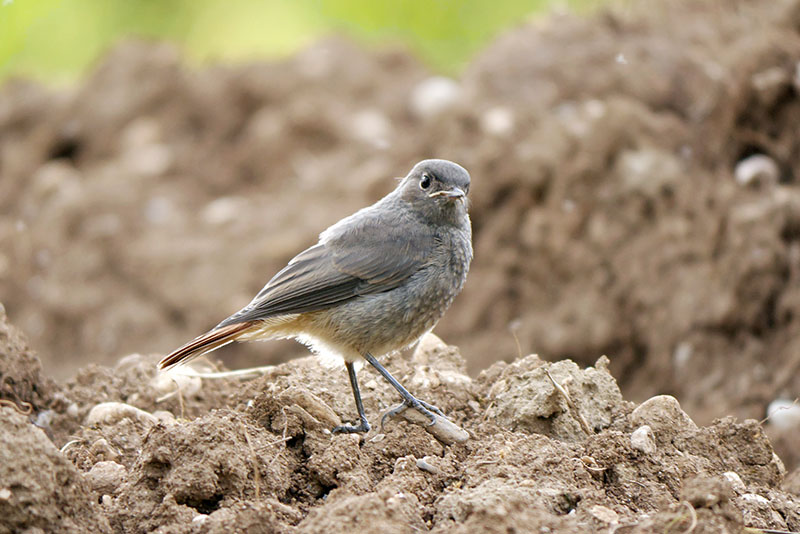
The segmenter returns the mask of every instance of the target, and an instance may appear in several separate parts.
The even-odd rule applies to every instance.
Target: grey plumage
[[[348,364],[368,354],[381,355],[411,344],[435,325],[463,286],[472,257],[471,230],[466,198],[471,181],[467,171],[455,163],[443,160],[426,160],[417,164],[392,192],[378,202],[347,217],[321,233],[319,243],[298,254],[287,266],[273,277],[248,305],[223,321],[213,329],[166,356],[159,365],[163,368],[172,366],[236,340],[267,339],[292,336],[315,349],[341,355]]]

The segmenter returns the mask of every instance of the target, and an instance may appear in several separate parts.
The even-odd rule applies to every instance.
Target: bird
[[[362,402],[356,374],[356,363],[365,360],[396,389],[403,401],[384,414],[380,423],[410,407],[428,417],[432,426],[437,415],[445,417],[439,408],[413,396],[379,361],[380,357],[412,345],[433,328],[464,286],[473,256],[471,222],[467,209],[471,176],[462,166],[448,160],[430,159],[418,162],[390,193],[372,205],[364,208],[332,225],[320,234],[318,243],[299,253],[260,290],[250,303],[211,329],[168,354],[159,363],[159,369],[169,369],[235,341],[293,338],[309,347],[313,352],[337,355],[344,361],[358,414],[357,422],[335,426],[332,433],[364,433],[371,429]]]

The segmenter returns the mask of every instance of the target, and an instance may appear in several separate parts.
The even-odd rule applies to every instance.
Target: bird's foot
[[[340,425],[333,428],[331,432],[335,434],[340,433],[365,433],[370,431],[371,427],[366,418],[362,418],[359,425]]]
[[[387,419],[395,416],[409,408],[412,408],[430,418],[429,426],[436,424],[436,415],[438,415],[445,419],[448,419],[443,412],[437,407],[414,397],[409,398],[397,406],[385,412],[381,418],[381,428],[382,430]]]

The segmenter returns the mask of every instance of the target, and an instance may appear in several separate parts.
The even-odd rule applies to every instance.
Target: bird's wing
[[[422,267],[431,248],[434,236],[426,232],[414,233],[400,231],[399,225],[385,225],[378,221],[366,220],[300,253],[263,288],[250,304],[218,325],[218,327],[285,314],[299,313],[324,309],[353,298],[357,296],[388,291],[397,287]]]

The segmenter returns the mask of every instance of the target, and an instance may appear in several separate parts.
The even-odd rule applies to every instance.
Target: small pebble
[[[612,525],[619,523],[619,517],[617,513],[613,510],[604,506],[600,505],[594,505],[589,509],[589,513],[596,519],[604,523]]]
[[[647,425],[643,425],[635,430],[631,435],[631,447],[647,455],[651,455],[655,453],[657,449],[652,429]]]
[[[117,452],[108,442],[105,438],[99,438],[90,446],[90,453],[96,458],[102,460],[111,461],[115,460],[120,456]]]
[[[637,426],[647,425],[651,427],[658,440],[667,439],[679,432],[695,430],[697,426],[681,408],[679,402],[674,397],[667,395],[658,395],[647,400],[637,407],[631,414],[630,419],[632,423]]]
[[[513,113],[509,108],[498,106],[488,110],[481,116],[481,128],[488,134],[500,137],[510,134],[513,130],[515,121]]]
[[[676,347],[673,354],[673,360],[676,366],[676,367],[683,368],[690,361],[693,354],[693,346],[688,342],[680,342]]]
[[[107,494],[112,494],[123,482],[127,474],[127,469],[122,465],[112,461],[102,461],[95,464],[85,476],[93,490]]]
[[[723,473],[723,477],[725,477],[730,483],[732,487],[735,491],[742,492],[746,489],[746,487],[742,479],[737,473],[732,471],[727,472]]]
[[[775,427],[785,430],[796,429],[800,429],[800,403],[786,399],[776,399],[770,403],[767,409],[768,422]]]
[[[378,433],[373,437],[369,439],[369,442],[373,443],[377,443],[382,441],[384,440],[386,436],[382,433]]]
[[[181,369],[176,369],[164,372],[157,373],[150,383],[151,387],[161,395],[180,392],[185,397],[194,395],[200,391],[202,387],[202,380],[200,377],[183,374]]]
[[[424,118],[431,118],[453,107],[461,97],[462,90],[459,84],[455,81],[449,78],[440,76],[434,76],[420,82],[412,91],[410,104],[412,112],[418,116]]]
[[[51,431],[50,426],[55,414],[52,410],[45,410],[39,413],[38,413],[34,422],[34,425],[46,431]]]
[[[169,426],[172,425],[177,424],[175,417],[175,415],[170,412],[164,410],[154,411],[153,415],[161,424]]]
[[[225,196],[216,199],[205,205],[200,214],[203,221],[210,226],[223,226],[235,222],[241,218],[242,214],[246,212],[248,202],[244,197],[236,196]]]
[[[138,421],[147,425],[155,425],[158,421],[153,415],[145,411],[125,403],[117,402],[107,402],[96,405],[92,408],[89,413],[86,420],[86,426],[92,427],[102,423],[111,424],[123,419],[128,418]]]
[[[778,183],[780,176],[780,169],[773,159],[768,156],[761,154],[755,154],[737,162],[734,172],[735,179],[738,184],[745,186],[773,185]]]
[[[740,496],[746,501],[754,503],[765,506],[769,506],[770,502],[768,499],[760,495],[755,494],[751,493],[747,493]]]
[[[123,168],[134,174],[145,177],[159,176],[165,174],[173,164],[174,158],[171,148],[165,144],[159,143],[155,143],[130,149],[124,153],[121,164]]]
[[[423,458],[417,460],[416,464],[419,469],[427,472],[433,474],[437,474],[439,471],[439,469],[429,463]]]

